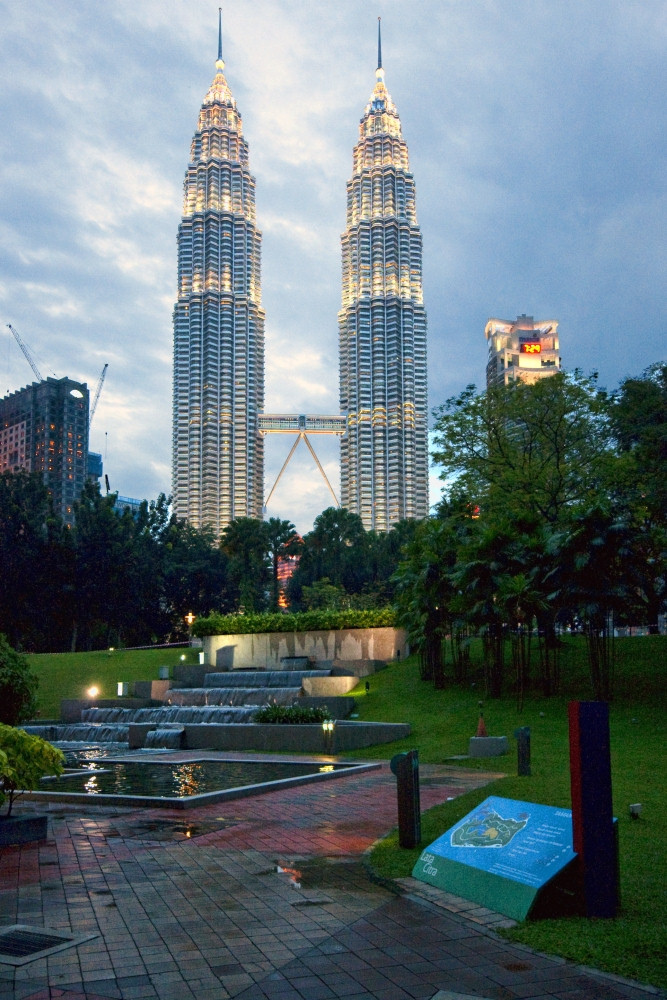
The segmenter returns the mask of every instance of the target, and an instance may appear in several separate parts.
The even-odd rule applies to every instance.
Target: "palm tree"
[[[271,611],[279,611],[279,596],[280,592],[278,574],[279,561],[289,556],[298,555],[301,550],[303,543],[294,526],[290,521],[273,517],[264,523],[268,553],[271,560],[271,574],[272,594]]]

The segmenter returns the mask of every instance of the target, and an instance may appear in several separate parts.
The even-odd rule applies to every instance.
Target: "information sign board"
[[[525,919],[541,891],[577,858],[572,843],[572,810],[490,796],[423,851],[413,870],[413,877],[480,903],[516,919]]]

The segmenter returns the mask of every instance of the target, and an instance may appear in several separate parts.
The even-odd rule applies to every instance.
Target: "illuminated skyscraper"
[[[486,323],[485,332],[489,350],[486,374],[487,387],[502,385],[518,379],[531,383],[546,376],[552,375],[561,370],[561,360],[559,351],[558,322],[554,320],[536,321],[530,316],[523,314],[514,321],[491,319]]]
[[[255,225],[255,181],[249,172],[248,145],[243,137],[241,116],[225,79],[220,27],[215,76],[202,104],[184,183],[184,209],[178,232],[178,298],[174,310],[173,446],[173,512],[196,527],[212,526],[217,538],[230,521],[241,516],[262,517],[263,496],[263,440],[257,431],[257,416],[264,406],[264,313],[261,307],[261,234]]]
[[[416,216],[414,181],[396,107],[386,89],[381,54],[380,27],[378,23],[378,63],[375,87],[360,123],[359,140],[353,151],[353,175],[347,186],[347,219],[342,241],[342,307],[339,313],[340,385],[341,412],[347,416],[347,433],[341,440],[341,506],[360,515],[366,528],[385,532],[402,518],[422,518],[428,514],[427,370],[426,346],[427,327],[422,290],[422,239]]]

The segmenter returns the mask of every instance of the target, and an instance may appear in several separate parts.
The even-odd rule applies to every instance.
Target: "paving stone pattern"
[[[96,933],[95,939],[17,968],[0,963],[0,1000],[86,1000],[152,998],[163,1000],[328,1000],[392,1000],[478,998],[489,1000],[629,1000],[661,996],[657,991],[545,957],[501,940],[492,929],[508,922],[499,915],[407,878],[391,888],[371,881],[363,861],[364,851],[396,823],[396,781],[387,766],[375,771],[182,812],[149,810],[52,806],[49,839],[41,844],[0,850],[0,925],[27,924],[78,934]],[[424,809],[490,779],[478,772],[422,766],[421,802]]]

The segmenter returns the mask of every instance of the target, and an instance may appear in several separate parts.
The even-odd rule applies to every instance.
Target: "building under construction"
[[[25,471],[40,474],[52,497],[54,508],[68,526],[73,524],[73,504],[79,498],[87,477],[88,463],[89,393],[87,385],[65,377],[58,379],[50,377],[11,393],[0,400],[0,473]]]

